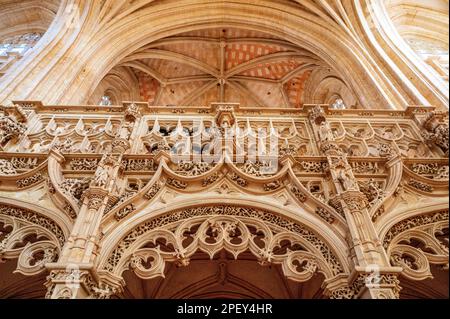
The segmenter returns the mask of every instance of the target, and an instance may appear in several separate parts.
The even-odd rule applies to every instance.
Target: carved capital
[[[358,191],[351,191],[341,194],[340,197],[344,203],[346,208],[350,210],[351,212],[360,211],[366,208],[368,204],[366,196],[362,193]]]
[[[47,287],[46,299],[78,299],[82,298],[87,299],[109,299],[114,295],[120,293],[121,289],[118,285],[112,285],[105,281],[99,280],[94,278],[89,269],[82,265],[71,264],[64,269],[53,269],[47,277],[46,287]]]

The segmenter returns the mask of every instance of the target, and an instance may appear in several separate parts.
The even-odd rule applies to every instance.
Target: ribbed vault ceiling
[[[304,94],[305,86],[314,71],[324,71],[335,77],[330,67],[313,53],[276,37],[259,32],[232,28],[216,28],[180,34],[154,42],[141,48],[122,60],[105,79],[111,83],[101,85],[101,90],[96,92],[94,102],[103,91],[113,96],[114,100],[120,99],[117,92],[126,88],[126,81],[118,82],[118,77],[133,74],[139,86],[138,95],[130,98],[148,102],[151,105],[207,105],[213,102],[237,102],[244,106],[265,107],[300,107],[304,102]],[[337,91],[342,86],[344,82],[338,82]]]

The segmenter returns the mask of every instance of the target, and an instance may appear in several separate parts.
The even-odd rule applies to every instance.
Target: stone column
[[[120,289],[99,281],[94,266],[95,259],[98,254],[100,237],[101,237],[100,225],[103,216],[108,207],[117,202],[121,189],[120,185],[122,170],[121,163],[123,154],[105,154],[100,162],[89,188],[83,195],[83,203],[70,236],[62,251],[61,255],[57,263],[46,265],[51,271],[48,281],[48,298],[75,298],[98,297],[107,297]]]
[[[393,276],[400,270],[390,266],[389,260],[375,229],[367,208],[368,204],[366,196],[360,190],[351,166],[348,162],[346,153],[342,151],[336,142],[334,134],[326,118],[326,111],[319,105],[309,111],[309,117],[320,151],[327,157],[329,172],[335,191],[335,197],[330,200],[330,205],[344,214],[349,229],[348,240],[350,247],[350,256],[354,265],[354,276],[350,278],[347,286],[336,286],[330,296],[373,298],[377,298],[379,292],[382,290],[383,296],[393,298],[398,295],[392,291],[392,286],[380,286],[379,279],[386,275]],[[367,292],[359,294],[363,287]]]

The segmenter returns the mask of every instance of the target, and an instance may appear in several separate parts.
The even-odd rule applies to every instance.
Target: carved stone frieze
[[[0,175],[13,175],[17,174],[17,172],[15,168],[10,161],[9,161],[5,159],[0,159]]]
[[[40,206],[42,214],[8,204],[0,205],[0,259],[18,259],[20,273],[27,275],[51,271],[48,298],[108,298],[117,294],[127,278],[124,272],[128,270],[145,280],[162,275],[168,262],[180,267],[192,264],[199,250],[215,258],[242,257],[251,252],[261,266],[279,265],[285,277],[301,282],[311,279],[319,271],[325,276],[324,292],[332,298],[395,298],[400,293],[398,279],[421,280],[430,278],[431,269],[448,268],[448,211],[428,213],[430,209],[446,207],[448,164],[443,155],[448,152],[446,112],[429,114],[429,108],[403,111],[372,110],[368,112],[351,109],[333,110],[326,106],[308,105],[293,109],[260,108],[253,110],[229,104],[218,107],[150,106],[146,103],[124,102],[122,106],[46,106],[31,101],[24,118],[9,113],[4,116],[0,125],[0,194],[6,203],[22,203],[24,207]],[[376,280],[363,267],[374,264],[382,268],[381,276]],[[78,279],[74,278],[76,274],[61,268],[70,263],[81,267]],[[279,153],[253,157],[252,150],[267,151],[272,149]],[[264,130],[279,140],[277,145],[259,134]],[[203,157],[213,150],[216,157],[211,164]],[[79,290],[65,286],[65,279],[79,284]],[[178,162],[174,156],[175,149],[183,160]],[[219,136],[231,130],[237,135]],[[180,155],[180,142],[187,149]],[[207,138],[199,143],[195,140],[200,136]],[[27,227],[36,231],[27,234]]]
[[[115,218],[118,220],[120,220],[124,218],[131,213],[136,209],[135,205],[132,203],[128,205],[121,209],[115,213]]]
[[[188,184],[182,181],[176,179],[170,178],[168,178],[166,182],[166,184],[178,189],[183,189],[187,188]]]
[[[290,189],[291,191],[297,199],[301,202],[305,202],[307,199],[307,195],[298,188],[297,186],[293,185]]]
[[[326,162],[308,161],[303,161],[299,163],[302,168],[306,173],[324,173],[328,169],[328,165]]]
[[[144,194],[144,198],[148,200],[149,200],[153,199],[160,190],[162,186],[162,182],[157,182]]]
[[[196,176],[201,175],[205,173],[211,169],[211,165],[205,162],[183,161],[182,161],[178,164],[177,169],[177,173],[181,175],[188,176]]]
[[[271,191],[276,190],[282,186],[282,183],[279,181],[277,180],[272,182],[264,184],[264,186],[263,186],[265,191]]]
[[[331,213],[326,210],[327,209],[321,208],[317,208],[315,211],[315,213],[327,222],[329,223],[333,223],[334,219],[335,220]]]
[[[212,184],[218,180],[221,176],[220,173],[215,173],[211,175],[204,179],[203,178],[202,185],[203,187],[207,187],[208,185]]]
[[[38,172],[33,175],[32,176],[17,180],[16,182],[17,186],[19,189],[28,187],[38,183],[44,180],[44,176],[39,172]]]
[[[449,178],[449,166],[447,165],[440,165],[436,163],[428,163],[424,164],[420,163],[416,163],[411,166],[411,170],[415,173],[419,175],[438,180],[448,180]]]
[[[416,189],[426,192],[430,193],[433,191],[433,187],[425,183],[412,179],[408,181],[408,185]]]
[[[93,158],[78,158],[70,161],[70,167],[72,170],[81,171],[95,171],[98,165],[99,161],[100,160]]]
[[[245,179],[241,177],[237,174],[233,172],[233,173],[229,175],[229,177],[232,181],[236,182],[239,186],[244,187],[245,187],[249,184],[248,183]]]

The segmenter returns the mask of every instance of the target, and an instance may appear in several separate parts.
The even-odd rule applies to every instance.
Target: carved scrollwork
[[[297,186],[293,185],[290,189],[291,191],[297,199],[301,202],[305,202],[307,199],[307,195],[298,188]]]
[[[283,143],[279,148],[279,154],[280,156],[289,155],[295,156],[298,152],[300,148],[299,147],[288,143]]]
[[[315,210],[315,212],[316,214],[326,221],[331,224],[335,220],[332,214],[325,209],[320,207]]]
[[[332,290],[330,294],[330,299],[356,299],[365,286],[372,288],[372,299],[398,299],[401,288],[399,279],[397,278],[397,274],[385,273],[378,274],[370,273],[361,273],[349,284]]]
[[[230,179],[235,182],[240,186],[242,187],[246,187],[248,184],[248,183],[245,179],[241,177],[237,174],[233,172],[229,176]]]
[[[365,195],[368,201],[369,206],[372,206],[378,202],[381,202],[385,196],[385,192],[380,183],[374,180],[375,179],[370,179],[370,180],[358,183],[360,191]]]
[[[449,176],[449,167],[448,165],[444,165],[440,166],[439,164],[435,163],[428,163],[424,164],[420,163],[416,163],[411,166],[411,170],[415,173],[422,176],[433,179],[438,180],[448,180]]]
[[[361,193],[357,193],[353,194],[349,194],[342,197],[345,206],[352,212],[358,212],[366,208],[368,204],[367,200],[365,195]]]
[[[263,186],[265,191],[271,191],[276,190],[282,186],[282,183],[279,181],[277,180],[272,182],[264,184],[264,186]]]
[[[0,175],[13,175],[17,174],[17,172],[15,168],[10,161],[9,161],[5,159],[0,159]]]
[[[115,213],[115,217],[117,220],[121,220],[122,219],[131,213],[136,209],[135,205],[132,203],[130,203],[130,204],[121,209]]]
[[[378,167],[378,163],[374,162],[351,162],[352,169],[354,173],[361,174],[375,174],[379,172],[380,168]]]
[[[272,172],[271,163],[269,162],[251,161],[247,160],[242,166],[241,168],[242,172],[248,175],[259,177],[263,176],[263,175],[267,177],[272,175],[271,172]]]
[[[186,182],[171,178],[168,178],[166,182],[166,184],[178,189],[186,189],[188,185]]]
[[[149,190],[144,194],[144,198],[148,200],[149,200],[153,199],[156,195],[161,189],[162,185],[162,182],[159,181],[157,182],[151,186]]]
[[[129,160],[124,160],[123,166],[124,166],[126,171],[150,171],[155,170],[155,164],[153,160],[154,159],[127,159]]]
[[[330,295],[330,299],[351,299],[354,297],[355,293],[352,287],[345,286],[338,289],[334,289],[331,293]]]
[[[430,193],[433,191],[433,187],[425,183],[412,179],[408,181],[408,185],[416,189],[421,191]]]
[[[219,172],[218,174],[217,172],[205,178],[202,182],[202,186],[205,187],[212,184],[218,180],[221,176]]]
[[[325,162],[307,161],[304,161],[300,162],[300,165],[305,172],[308,173],[324,173],[328,168],[328,164]]]
[[[0,217],[4,216],[8,216],[14,219],[24,220],[25,221],[42,227],[52,233],[56,238],[61,247],[64,244],[65,240],[64,234],[62,230],[55,222],[48,218],[26,209],[11,206],[7,205],[0,205]]]
[[[379,155],[382,157],[385,157],[389,159],[394,158],[397,154],[397,153],[393,147],[389,144],[384,143],[380,143],[377,148],[378,148]]]
[[[16,184],[19,189],[24,188],[26,188],[36,184],[44,180],[44,179],[43,175],[39,172],[38,172],[33,175],[16,181]]]
[[[92,158],[94,159],[86,158],[78,158],[70,161],[70,167],[72,170],[81,171],[95,171],[98,165],[99,161],[98,159]]]
[[[73,178],[71,179],[65,179],[60,185],[61,190],[66,194],[72,196],[78,203],[81,199],[83,194],[89,187],[90,182],[91,182],[90,178],[77,179]]]
[[[39,159],[36,157],[12,157],[10,161],[13,166],[18,170],[31,170],[35,168],[39,165]]]
[[[70,138],[66,138],[62,141],[61,142],[58,138],[54,143],[53,142],[52,149],[60,151],[62,153],[70,153],[76,151],[75,144],[75,142]]]
[[[179,162],[177,168],[177,173],[181,175],[188,176],[198,176],[203,174],[207,172],[211,169],[211,164],[204,162],[184,161]]]
[[[341,200],[337,197],[332,197],[328,202],[329,205],[341,216],[345,219],[345,215]]]

